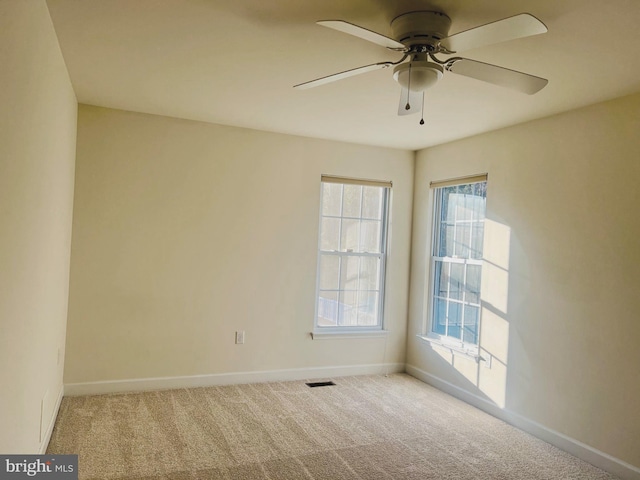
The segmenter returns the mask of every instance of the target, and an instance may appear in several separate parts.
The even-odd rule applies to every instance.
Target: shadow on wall
[[[479,344],[480,361],[437,344],[428,344],[431,353],[430,358],[431,371],[441,373],[440,377],[504,409],[506,402],[506,392],[508,360],[509,329],[508,312],[509,266],[511,235],[511,229],[506,225],[487,218],[485,222],[484,247],[481,292],[481,318]],[[434,365],[436,359],[443,360]]]

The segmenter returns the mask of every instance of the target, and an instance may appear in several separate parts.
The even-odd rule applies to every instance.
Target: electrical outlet
[[[487,352],[482,352],[483,364],[484,367],[490,369],[491,369],[492,365],[492,360],[493,356]]]
[[[244,344],[245,340],[245,332],[243,331],[236,331],[235,339],[235,343],[238,344]]]

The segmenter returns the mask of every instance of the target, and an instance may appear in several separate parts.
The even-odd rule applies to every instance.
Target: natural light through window
[[[381,329],[384,294],[384,277],[386,253],[386,238],[390,182],[367,181],[324,176],[322,177],[316,313],[315,331],[360,331],[370,329]]]
[[[478,345],[481,306],[480,293],[482,270],[484,227],[486,206],[486,177],[482,176],[471,180],[466,178],[463,183],[447,182],[434,188],[434,201],[433,246],[431,260],[431,282],[430,303],[431,307],[429,336],[462,347]]]

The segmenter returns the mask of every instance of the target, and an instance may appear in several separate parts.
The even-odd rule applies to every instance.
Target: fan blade
[[[524,37],[545,33],[548,31],[546,26],[539,20],[530,14],[524,13],[477,27],[455,34],[446,38],[441,41],[441,45],[451,52],[457,52],[471,49]]]
[[[404,45],[390,38],[373,31],[364,28],[341,20],[327,20],[315,22],[319,25],[343,32],[393,50],[400,50],[404,51],[406,49]]]
[[[382,62],[360,67],[334,74],[299,84],[293,87],[297,89],[306,89],[315,87],[353,76],[389,67],[392,64],[389,62]]]
[[[508,88],[525,93],[530,95],[536,93],[547,85],[548,81],[547,79],[508,69],[494,65],[468,59],[461,59],[456,61],[448,70],[454,73]]]
[[[398,115],[403,116],[417,113],[421,111],[422,105],[423,96],[423,92],[418,92],[410,91],[406,88],[403,87],[401,92],[398,110]],[[410,107],[408,110],[406,109],[407,103]]]

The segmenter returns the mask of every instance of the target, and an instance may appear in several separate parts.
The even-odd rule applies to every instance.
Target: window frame
[[[358,338],[364,338],[386,334],[384,327],[384,314],[388,249],[388,239],[392,182],[322,175],[320,186],[320,196],[318,222],[318,235],[314,318],[313,323],[312,338],[337,338],[341,337]],[[379,268],[378,281],[377,321],[376,325],[340,325],[322,326],[318,324],[318,319],[321,291],[328,291],[321,288],[321,263],[323,256],[334,256],[355,258],[370,257],[379,258],[380,264]],[[380,230],[380,252],[355,252],[351,250],[337,251],[322,250],[322,230],[324,198],[324,183],[332,183],[341,185],[341,210],[339,218],[355,219],[359,221],[359,229],[363,220],[368,220],[362,213],[363,203],[361,198],[360,213],[358,217],[343,217],[344,186],[349,185],[358,185],[364,187],[377,187],[382,188]],[[338,286],[338,299],[343,290]]]
[[[439,246],[439,236],[441,232],[442,197],[439,193],[442,188],[453,186],[460,186],[481,183],[485,183],[485,192],[488,185],[488,174],[482,174],[437,182],[431,182],[430,197],[432,204],[430,230],[431,235],[430,250],[428,256],[429,267],[428,271],[429,279],[426,290],[427,300],[427,310],[424,324],[425,333],[418,336],[425,341],[446,347],[452,351],[466,355],[479,360],[482,318],[482,272],[484,265],[484,251],[485,245],[483,240],[481,258],[477,259],[456,257],[444,257],[436,256],[436,250]],[[464,291],[466,284],[466,265],[480,265],[480,297],[477,304],[478,310],[477,343],[472,343],[464,340],[464,335],[460,338],[437,333],[434,327],[435,317],[436,289],[436,261],[446,262],[450,264],[456,263],[465,265],[465,282],[461,287]],[[485,210],[483,218],[483,224],[486,217],[486,193],[485,195]],[[460,300],[461,304],[471,303]],[[465,313],[461,312],[462,319]]]

